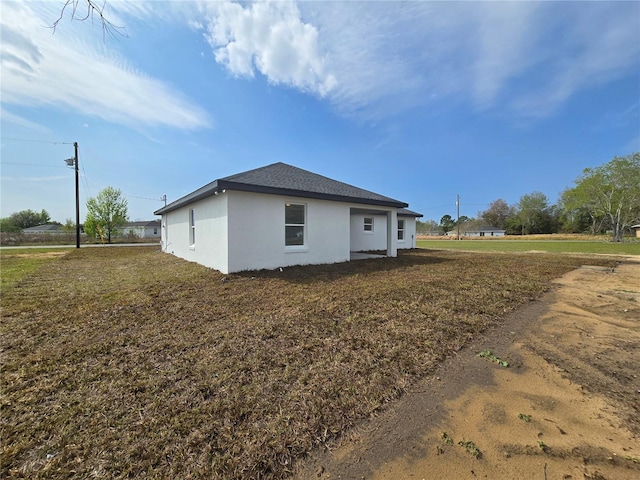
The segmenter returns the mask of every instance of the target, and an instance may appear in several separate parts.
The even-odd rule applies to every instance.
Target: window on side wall
[[[285,203],[285,246],[290,247],[301,246],[305,246],[306,220],[306,208],[304,204]]]
[[[398,219],[397,224],[398,228],[397,229],[397,238],[399,241],[403,241],[405,237],[405,223],[404,219]]]
[[[373,217],[365,217],[364,220],[364,231],[367,232],[373,232],[374,228],[374,221]]]
[[[190,209],[189,212],[189,223],[190,225],[189,238],[191,246],[195,246],[196,236],[195,214],[195,209]]]

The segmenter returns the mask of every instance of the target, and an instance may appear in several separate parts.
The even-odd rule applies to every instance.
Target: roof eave
[[[217,180],[177,200],[154,212],[155,215],[161,215],[203,199],[207,198],[225,190],[231,190],[258,193],[327,200],[334,201],[400,208],[407,208],[408,204],[393,199],[383,200],[352,197],[293,189],[288,189],[240,183],[223,180]]]
[[[268,194],[327,200],[342,202],[402,208],[406,208],[408,204],[397,200],[391,199],[386,200],[380,199],[372,199],[314,192],[303,190],[282,188],[248,184],[219,180],[218,183],[218,188],[232,190]]]

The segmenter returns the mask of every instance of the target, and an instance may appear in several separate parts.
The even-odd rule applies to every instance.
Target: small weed
[[[545,453],[547,453],[549,449],[549,447],[541,440],[539,440],[538,443],[539,448]]]
[[[518,418],[523,421],[529,423],[531,420],[531,416],[526,414],[522,414],[522,413],[518,415]]]
[[[442,432],[441,437],[443,441],[444,444],[449,445],[453,445],[453,440],[446,432]]]
[[[510,365],[507,361],[499,359],[499,358],[495,356],[491,350],[485,350],[477,354],[478,357],[486,358],[491,361],[497,363],[502,366],[504,367],[508,367]]]
[[[625,455],[625,459],[637,464],[640,463],[640,459],[637,457],[629,455]]]
[[[481,458],[482,455],[480,451],[474,443],[475,442],[469,441],[465,441],[463,440],[457,443],[463,447],[466,451],[472,455],[477,459]]]

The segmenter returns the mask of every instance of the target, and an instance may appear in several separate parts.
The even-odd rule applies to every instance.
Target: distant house
[[[470,230],[463,231],[464,236],[473,237],[499,237],[505,235],[505,230],[494,227],[488,226],[485,226]]]
[[[131,237],[153,239],[160,239],[161,235],[161,221],[157,219],[158,220],[129,222],[122,227],[122,236],[127,237]]]
[[[162,215],[162,247],[164,251],[218,270],[225,273],[249,270],[268,269],[296,265],[337,263],[351,260],[351,252],[382,250],[389,256],[397,256],[397,248],[415,248],[416,220],[421,214],[406,210],[406,203],[344,183],[283,163],[277,163],[216,180],[156,211],[156,215]]]
[[[23,229],[23,234],[63,234],[68,233],[63,230],[63,226],[59,224],[44,224]],[[75,232],[75,226],[74,229]]]
[[[636,237],[640,238],[640,224],[636,225],[631,226],[631,228],[635,230]]]
[[[498,237],[506,235],[504,230],[494,227],[486,226],[476,228],[471,228],[467,229],[461,226],[460,233],[460,237]],[[446,236],[457,236],[458,232],[456,229],[446,232]]]

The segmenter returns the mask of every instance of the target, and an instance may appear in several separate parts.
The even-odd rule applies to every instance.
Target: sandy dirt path
[[[640,480],[640,257],[626,257],[614,270],[585,266],[562,277],[543,298],[516,311],[499,327],[493,329],[441,365],[435,373],[414,386],[411,391],[388,409],[361,425],[331,450],[314,452],[300,468],[295,478],[350,479],[589,479]],[[508,362],[508,368],[476,354],[490,349],[497,358]]]

